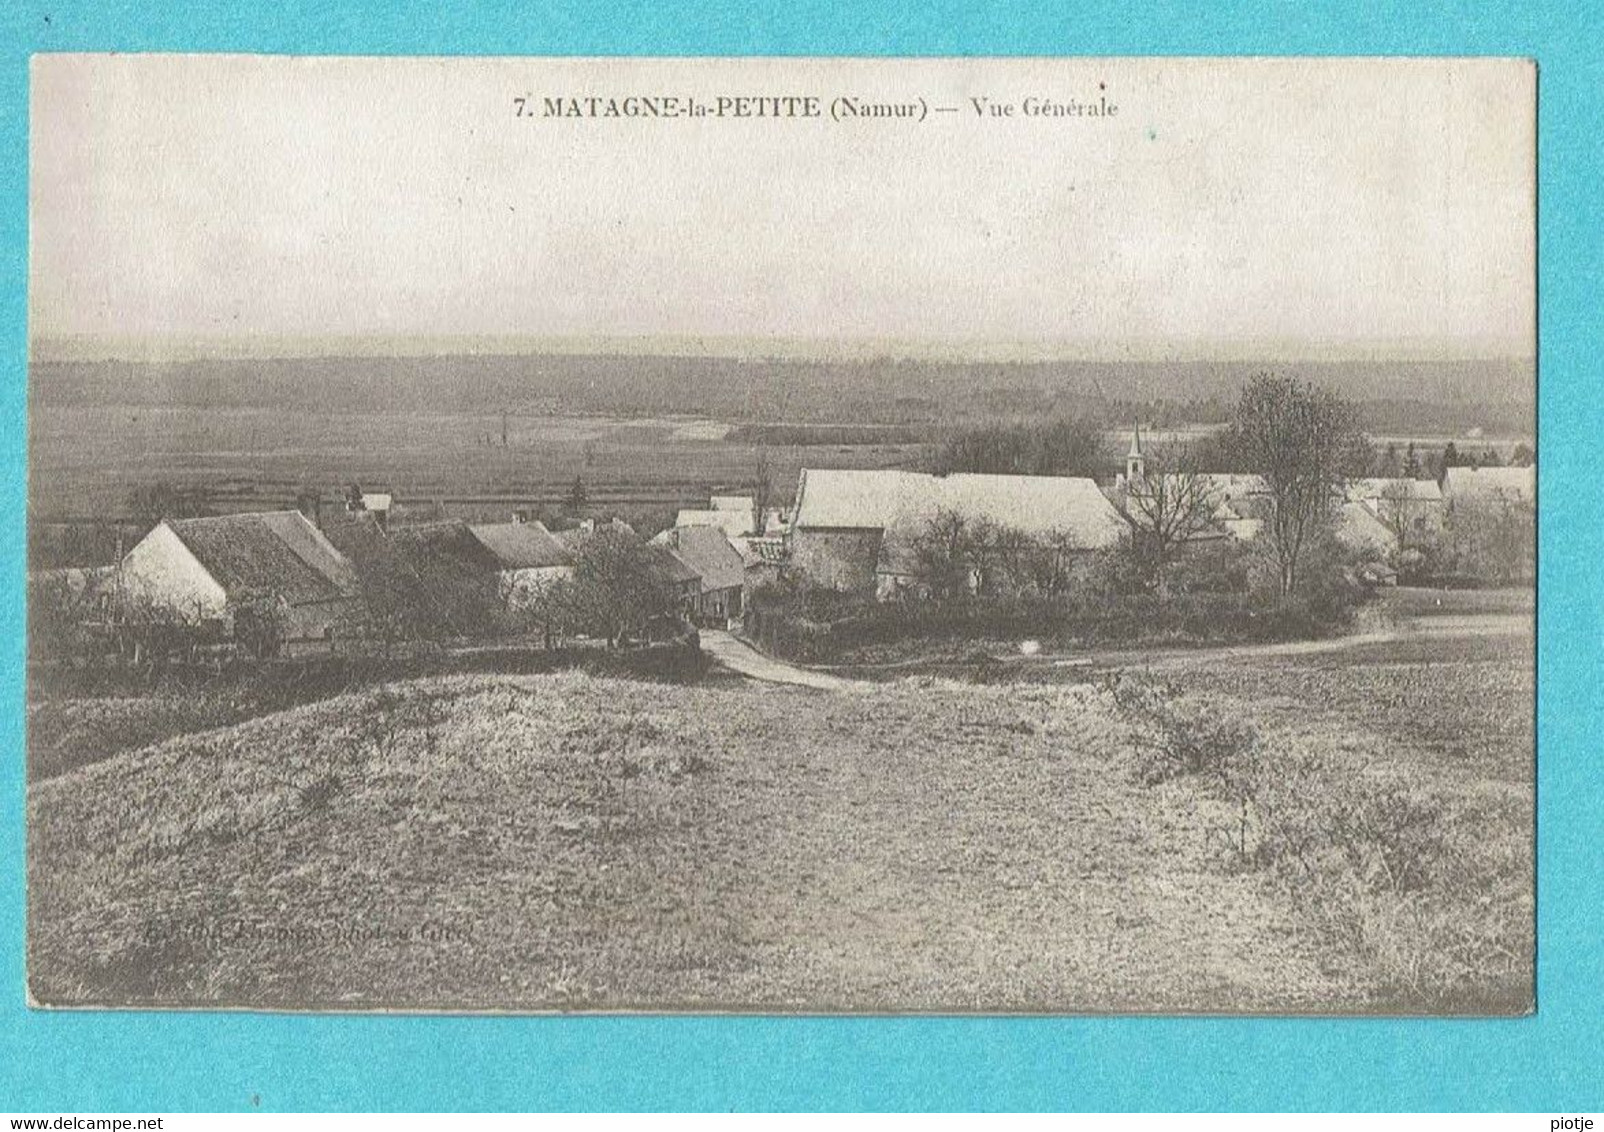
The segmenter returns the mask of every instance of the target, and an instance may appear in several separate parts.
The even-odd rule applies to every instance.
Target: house
[[[883,589],[895,582],[877,583],[883,564],[882,549],[888,538],[898,544],[911,545],[943,514],[960,516],[971,522],[984,521],[1065,553],[1090,552],[1117,544],[1127,526],[1094,481],[1082,478],[961,474],[942,476],[897,470],[804,469],[800,474],[795,511],[786,543],[791,567],[818,585],[841,590]],[[913,561],[899,549],[892,554],[892,566]]]
[[[509,602],[516,604],[552,582],[573,578],[574,554],[539,521],[469,525],[470,533],[496,558],[502,592]]]
[[[362,509],[374,515],[381,528],[387,526],[392,508],[393,498],[390,493],[366,492],[361,495]]]
[[[631,525],[617,518],[613,518],[599,524],[593,519],[585,519],[573,528],[553,532],[553,536],[571,552],[576,551],[588,536],[599,530],[611,530],[632,535],[636,533]]]
[[[737,541],[736,546],[741,554],[745,571],[745,591],[748,595],[758,587],[778,581],[787,559],[784,537],[764,536],[745,538]]]
[[[1347,482],[1338,515],[1337,536],[1351,546],[1369,547],[1391,558],[1409,548],[1435,539],[1443,530],[1445,511],[1443,494],[1435,480],[1402,478],[1358,478]]]
[[[1268,491],[1262,476],[1251,474],[1197,472],[1172,472],[1149,476],[1139,428],[1134,429],[1123,473],[1115,477],[1112,494],[1117,500],[1123,493],[1140,497],[1143,492],[1153,495],[1156,489],[1163,492],[1154,505],[1145,507],[1136,500],[1126,509],[1136,521],[1154,521],[1155,513],[1186,505],[1183,501],[1199,498],[1199,492],[1209,505],[1208,519],[1189,532],[1183,542],[1190,545],[1217,541],[1225,536],[1244,542],[1254,538],[1262,527]]]
[[[393,495],[387,492],[364,492],[353,484],[346,492],[345,503],[345,510],[347,514],[366,513],[372,514],[381,529],[388,526],[393,503]]]
[[[1455,506],[1462,503],[1536,506],[1536,467],[1490,467],[1476,468],[1458,466],[1446,468],[1441,488],[1447,506]]]
[[[705,525],[670,528],[654,538],[653,543],[667,548],[699,577],[699,590],[695,610],[697,621],[708,624],[723,624],[743,614],[747,568],[741,554],[719,527]]]
[[[723,509],[682,509],[677,513],[674,524],[675,528],[699,526],[718,528],[731,540],[753,535],[753,510]]]
[[[702,607],[702,580],[698,571],[674,549],[656,542],[642,544],[643,550],[649,558],[652,569],[669,589],[680,612],[693,619]]]
[[[266,602],[281,612],[286,643],[327,640],[352,609],[359,589],[353,565],[298,510],[161,521],[123,557],[113,582],[119,602],[162,609],[195,626],[217,626],[224,635],[232,635],[239,611]]]

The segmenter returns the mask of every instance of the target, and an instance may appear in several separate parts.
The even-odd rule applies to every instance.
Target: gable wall
[[[125,556],[119,572],[123,593],[134,600],[145,600],[175,610],[190,621],[224,617],[227,595],[165,523],[158,525]]]
[[[793,531],[790,540],[790,566],[818,586],[845,591],[871,590],[875,585],[875,575],[883,534],[879,528],[845,529],[802,528]]]

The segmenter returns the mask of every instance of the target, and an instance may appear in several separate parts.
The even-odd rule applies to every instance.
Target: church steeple
[[[1134,428],[1130,449],[1126,458],[1126,478],[1127,482],[1138,480],[1144,477],[1145,467],[1145,457],[1142,451],[1140,435],[1140,426],[1138,423]]]

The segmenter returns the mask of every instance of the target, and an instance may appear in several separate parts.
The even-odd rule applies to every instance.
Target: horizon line
[[[1389,339],[1324,342],[1205,340],[1171,343],[1150,341],[1060,340],[1029,342],[977,339],[826,338],[638,335],[634,336],[576,335],[201,335],[133,336],[86,334],[36,334],[28,340],[28,362],[114,362],[172,364],[202,361],[290,360],[345,357],[426,358],[537,356],[705,357],[749,361],[1011,363],[1095,362],[1116,363],[1210,362],[1434,362],[1475,361],[1536,362],[1536,348],[1495,340],[1448,342],[1436,339]]]

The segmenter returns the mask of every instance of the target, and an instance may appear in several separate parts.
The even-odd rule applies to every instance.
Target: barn
[[[888,583],[878,578],[883,568],[911,570],[914,559],[905,550],[939,515],[952,513],[972,522],[983,521],[1069,553],[1096,551],[1117,544],[1127,526],[1095,482],[1086,478],[965,474],[942,476],[897,470],[804,469],[800,476],[795,511],[788,538],[790,568],[820,586],[841,590],[888,590]]]
[[[1445,469],[1442,487],[1443,496],[1450,506],[1465,503],[1476,505],[1496,504],[1526,506],[1536,506],[1536,469],[1532,467],[1490,467],[1476,468],[1456,466]]]
[[[282,617],[286,644],[328,640],[337,624],[351,612],[359,588],[351,563],[298,510],[161,521],[127,554],[118,567],[114,583],[117,599],[125,604],[160,609],[195,626],[216,625],[225,635],[232,634],[239,611],[266,601],[276,607]]]

